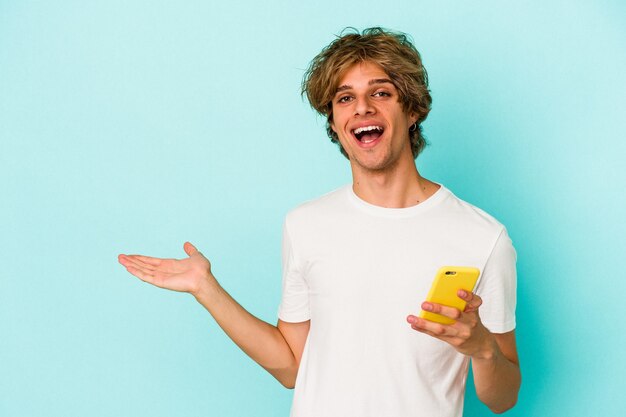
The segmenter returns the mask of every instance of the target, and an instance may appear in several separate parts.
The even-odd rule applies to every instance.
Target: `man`
[[[295,390],[292,417],[369,416],[461,416],[467,368],[471,359],[478,397],[496,413],[514,406],[521,381],[515,341],[515,252],[503,226],[487,214],[455,197],[444,187],[419,176],[414,160],[425,145],[420,126],[431,108],[426,74],[417,51],[404,35],[374,28],[338,37],[312,61],[302,87],[313,108],[328,118],[328,134],[349,160],[354,183],[294,209],[285,219],[283,247],[283,294],[277,327],[262,321],[247,312],[223,290],[211,272],[210,262],[188,242],[183,246],[189,258],[179,260],[120,255],[120,262],[135,276],[157,286],[193,294],[239,347],[284,385]],[[474,294],[460,290],[457,295],[468,303],[464,311],[424,301],[420,308],[455,319],[451,326],[432,322],[412,314],[428,291],[436,270],[443,265],[475,266],[482,272]]]

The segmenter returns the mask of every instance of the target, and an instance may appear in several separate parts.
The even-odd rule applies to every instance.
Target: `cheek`
[[[345,124],[347,123],[350,118],[350,112],[344,107],[340,107],[338,108],[334,108],[331,115],[332,119],[330,123],[332,129],[336,132],[345,128]]]

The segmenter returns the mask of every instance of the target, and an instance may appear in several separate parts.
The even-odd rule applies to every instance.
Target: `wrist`
[[[189,292],[195,297],[197,301],[203,304],[212,298],[213,298],[219,286],[215,278],[209,270],[205,276],[201,277],[195,289]]]
[[[473,361],[478,361],[489,362],[493,361],[497,357],[499,350],[496,340],[492,333],[485,329],[485,336],[483,342],[480,347],[471,357]]]

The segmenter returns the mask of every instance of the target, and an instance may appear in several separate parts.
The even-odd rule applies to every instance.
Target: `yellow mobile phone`
[[[475,286],[480,273],[479,269],[472,267],[444,266],[439,269],[436,275],[430,290],[426,298],[426,301],[457,308],[461,311],[465,310],[466,302],[457,295],[458,290],[462,289],[468,292],[472,292]],[[443,315],[421,310],[420,317],[431,321],[443,324],[452,324],[456,321]]]

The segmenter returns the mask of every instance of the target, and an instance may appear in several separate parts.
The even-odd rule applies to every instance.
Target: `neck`
[[[426,200],[438,190],[440,186],[422,177],[419,173],[412,158],[410,164],[398,164],[393,170],[368,171],[352,166],[353,182],[353,190],[358,197],[371,204],[382,207],[391,208],[404,208],[414,206]]]

